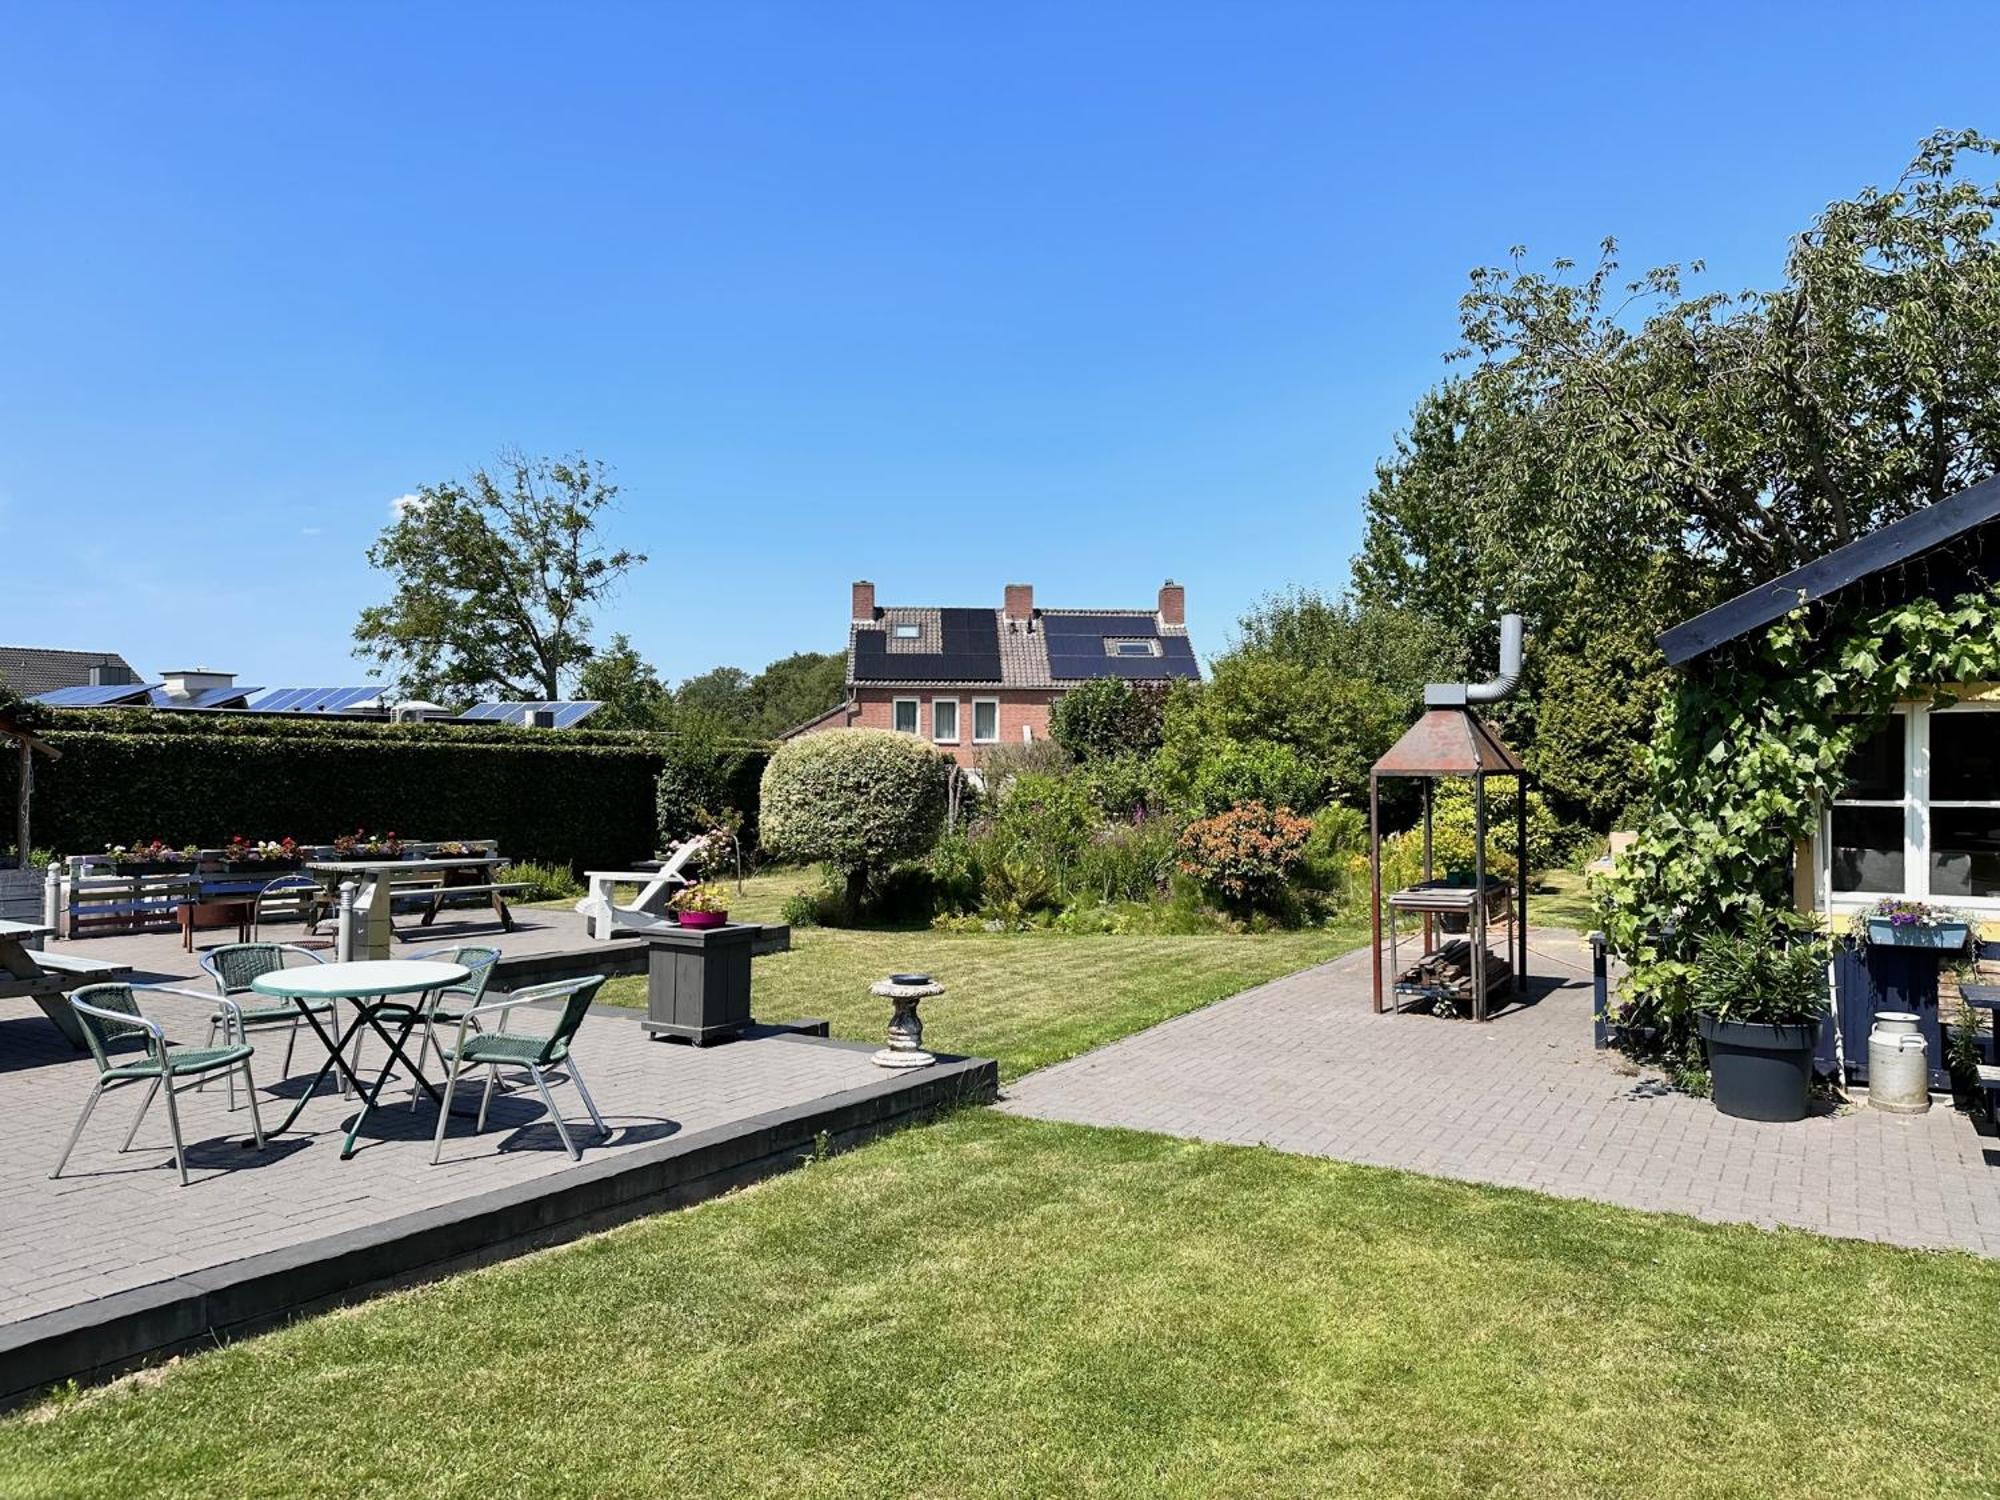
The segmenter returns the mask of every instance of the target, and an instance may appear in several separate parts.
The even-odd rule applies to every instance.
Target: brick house
[[[1050,707],[1071,687],[1096,678],[1120,677],[1136,681],[1199,680],[1200,672],[1186,630],[1184,588],[1170,580],[1161,587],[1154,609],[1037,609],[1030,584],[1008,584],[1000,608],[880,607],[870,581],[852,584],[845,703],[786,736],[851,727],[871,727],[921,735],[967,766],[976,766],[991,745],[1031,743],[1048,737]]]

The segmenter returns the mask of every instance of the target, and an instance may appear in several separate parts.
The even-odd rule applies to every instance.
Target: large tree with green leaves
[[[1353,584],[1362,603],[1394,605],[1430,619],[1469,661],[1488,661],[1498,614],[1520,608],[1536,635],[1525,697],[1509,716],[1537,764],[1551,646],[1589,662],[1619,704],[1656,702],[1659,659],[1643,642],[1669,624],[2000,469],[2000,186],[1972,173],[2000,144],[1968,131],[1931,136],[1896,184],[1829,205],[1792,244],[1780,287],[1737,294],[1689,289],[1701,265],[1663,267],[1622,283],[1611,241],[1587,275],[1561,260],[1546,274],[1514,263],[1475,272],[1461,308],[1466,368],[1425,396],[1377,477]],[[1568,799],[1600,816],[1624,791],[1598,785]],[[1560,759],[1578,765],[1581,749],[1567,746]]]
[[[578,683],[579,696],[604,705],[592,716],[591,728],[637,730],[665,729],[671,714],[672,695],[653,668],[631,644],[626,634],[615,634],[608,646],[597,651],[582,667]]]
[[[619,493],[603,466],[585,457],[541,460],[510,452],[491,468],[477,468],[466,479],[425,486],[401,505],[397,516],[368,550],[368,562],[392,576],[396,590],[389,602],[364,608],[356,627],[357,653],[389,673],[404,693],[444,699],[497,695],[516,699],[559,698],[591,655],[589,612],[645,555],[603,543],[599,524]]]

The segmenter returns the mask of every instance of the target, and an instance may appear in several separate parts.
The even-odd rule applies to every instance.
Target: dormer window
[[[921,626],[915,623],[898,623],[893,626],[892,634],[895,639],[902,640],[915,640],[920,638],[921,632]]]
[[[1160,654],[1158,641],[1150,638],[1106,638],[1105,645],[1107,655],[1115,657],[1156,657]]]

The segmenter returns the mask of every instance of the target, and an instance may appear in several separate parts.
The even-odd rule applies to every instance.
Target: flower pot
[[[143,876],[184,873],[192,868],[190,861],[120,861],[115,864],[116,873],[122,876]]]
[[[1964,948],[1969,935],[1969,925],[1962,922],[1950,922],[1927,926],[1915,924],[1897,924],[1885,918],[1870,918],[1867,923],[1868,941],[1875,945],[1951,950]]]
[[[1712,1099],[1718,1111],[1733,1117],[1759,1121],[1796,1121],[1806,1118],[1819,1021],[1784,1025],[1720,1020],[1707,1015],[1697,1015],[1697,1025],[1710,1059]]]
[[[235,874],[279,873],[297,870],[298,860],[274,859],[270,860],[219,860],[219,868],[222,873]]]
[[[714,928],[727,925],[728,912],[682,911],[678,917],[678,925],[691,929]]]

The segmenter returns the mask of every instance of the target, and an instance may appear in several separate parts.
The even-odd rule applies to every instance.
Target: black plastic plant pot
[[[1783,1025],[1725,1021],[1699,1014],[1697,1027],[1709,1054],[1712,1098],[1717,1110],[1732,1117],[1769,1122],[1799,1121],[1807,1116],[1814,1056],[1819,1028],[1817,1023]]]

